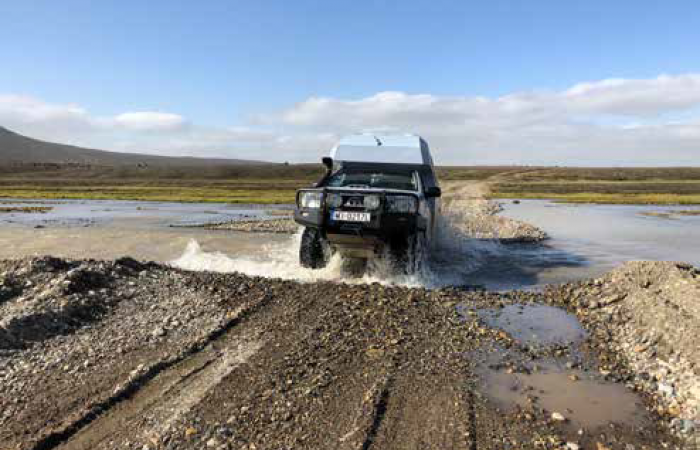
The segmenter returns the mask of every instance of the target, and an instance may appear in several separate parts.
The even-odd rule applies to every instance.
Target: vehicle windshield
[[[367,188],[391,189],[402,190],[419,191],[417,172],[378,172],[374,171],[362,172],[356,172],[340,171],[330,176],[326,184],[327,187]]]

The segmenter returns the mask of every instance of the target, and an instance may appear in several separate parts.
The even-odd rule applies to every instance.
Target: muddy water
[[[534,357],[514,349],[508,350],[499,347],[489,348],[470,355],[480,380],[479,390],[497,406],[507,411],[519,409],[525,411],[545,410],[547,417],[556,412],[565,418],[564,424],[572,433],[582,429],[589,431],[614,423],[634,427],[649,423],[650,418],[639,396],[622,385],[605,381],[596,369],[597,365],[596,356],[580,351],[580,345],[587,336],[585,329],[581,326],[576,317],[556,307],[538,304],[510,304],[502,308],[471,311],[467,305],[462,305],[459,310],[462,315],[474,314],[487,325],[504,331],[521,343],[544,352],[549,348],[566,346],[569,350],[567,356],[559,358],[545,357]]]
[[[478,314],[489,326],[498,328],[507,332],[517,340],[528,343],[549,344],[567,344],[578,343],[586,337],[586,332],[575,317],[558,308],[546,305],[530,304],[513,304],[497,310],[479,310]]]
[[[99,200],[19,200],[3,199],[0,206],[6,207],[39,206],[52,208],[46,213],[8,213],[0,214],[0,226],[39,226],[54,227],[91,226],[99,225],[108,226],[118,222],[122,227],[126,221],[133,227],[146,227],[151,228],[218,223],[235,220],[255,218],[274,218],[274,212],[278,210],[289,210],[291,205],[231,205],[227,204],[156,202]]]
[[[566,424],[573,428],[590,430],[613,423],[635,426],[641,426],[651,420],[638,396],[623,385],[603,381],[595,372],[573,369],[566,369],[563,365],[551,362],[538,363],[538,371],[529,373],[510,373],[506,370],[494,370],[482,365],[479,372],[482,382],[481,387],[483,392],[500,407],[506,410],[511,410],[517,407],[527,410],[534,406],[545,409],[549,414],[558,413],[564,417]]]

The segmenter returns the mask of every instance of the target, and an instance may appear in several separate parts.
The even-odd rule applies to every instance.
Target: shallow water
[[[269,213],[275,210],[290,210],[292,205],[236,205],[213,203],[190,203],[102,200],[22,200],[2,199],[0,206],[7,207],[20,206],[45,206],[53,209],[44,213],[0,213],[0,226],[10,225],[23,226],[53,226],[110,225],[113,221],[121,222],[128,221],[131,226],[153,227],[198,225],[254,218],[275,218]]]
[[[478,310],[478,316],[490,326],[502,329],[521,342],[543,344],[567,344],[578,343],[586,337],[586,333],[576,317],[561,309],[547,305],[533,304],[511,304],[499,309]]]
[[[623,385],[606,381],[597,370],[599,363],[594,354],[580,350],[587,333],[575,316],[559,308],[541,304],[519,304],[515,303],[499,308],[474,310],[467,304],[458,305],[458,312],[466,318],[475,315],[487,326],[505,331],[517,341],[529,349],[550,350],[554,348],[568,347],[568,355],[559,357],[535,357],[514,347],[507,349],[497,346],[488,346],[470,354],[469,358],[480,381],[478,390],[498,406],[507,411],[519,410],[530,411],[544,409],[548,416],[556,412],[565,418],[564,425],[572,432],[583,428],[589,431],[615,423],[636,427],[649,423],[650,418],[639,395]]]
[[[518,204],[506,203],[503,214],[509,217],[525,221],[545,229],[552,238],[549,243],[551,247],[585,258],[588,263],[603,266],[607,269],[622,262],[632,260],[668,260],[688,262],[695,265],[700,265],[700,216],[677,216],[674,220],[662,217],[645,216],[643,212],[666,212],[676,210],[700,210],[698,206],[611,205],[583,205],[559,204],[546,201],[528,200]]]
[[[119,201],[11,201],[3,198],[1,206],[52,206],[52,211],[45,213],[0,213],[0,258],[20,258],[25,256],[48,255],[71,258],[114,259],[123,256],[130,256],[138,259],[168,262],[182,255],[189,242],[195,240],[209,251],[219,251],[231,255],[253,255],[263,253],[266,246],[275,245],[286,245],[290,236],[236,232],[182,227],[182,225],[215,223],[261,217],[275,218],[274,211],[289,209],[290,205],[228,205],[222,204]]]
[[[481,381],[481,389],[490,399],[506,411],[518,407],[526,409],[534,405],[543,408],[551,413],[556,412],[562,415],[566,420],[566,424],[574,429],[584,428],[590,430],[612,423],[641,426],[650,420],[639,396],[622,385],[603,380],[594,372],[575,369],[568,369],[553,361],[537,363],[538,371],[529,373],[509,373],[503,370],[494,370],[485,365],[481,365],[478,371]]]
[[[231,232],[178,227],[184,225],[214,223],[251,218],[274,218],[274,210],[291,209],[292,205],[241,205],[121,201],[3,201],[3,206],[50,206],[54,209],[47,213],[0,213],[0,258],[12,258],[40,254],[49,254],[68,257],[109,259],[126,255],[163,262],[173,261],[178,266],[194,270],[237,271],[249,274],[312,281],[322,279],[348,281],[337,259],[327,268],[319,271],[303,270],[298,264],[299,236]],[[401,275],[388,264],[381,262],[371,264],[366,275],[350,282],[377,282],[429,287],[478,285],[497,290],[531,288],[600,275],[623,262],[634,259],[679,260],[700,265],[700,216],[679,216],[676,220],[640,215],[641,212],[700,208],[603,205],[568,205],[532,200],[516,204],[506,202],[504,215],[532,223],[544,229],[553,238],[543,244],[501,244],[492,240],[472,239],[462,235],[452,224],[469,216],[443,214],[435,248],[424,271],[416,276]]]
[[[524,200],[519,204],[505,201],[503,215],[533,224],[546,231],[551,238],[542,245],[520,244],[501,246],[495,251],[483,253],[481,265],[471,274],[472,282],[494,289],[506,289],[536,287],[552,283],[558,283],[599,276],[627,261],[636,260],[663,260],[687,262],[700,266],[700,216],[678,216],[674,219],[646,216],[640,213],[652,211],[663,212],[678,210],[700,210],[699,206],[607,205],[589,205],[559,204],[544,200]]]

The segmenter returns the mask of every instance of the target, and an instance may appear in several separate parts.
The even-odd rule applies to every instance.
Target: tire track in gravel
[[[339,450],[368,450],[371,446],[383,419],[386,409],[387,401],[390,394],[391,384],[391,378],[386,377],[376,382],[364,395],[362,401],[348,432],[339,438]]]
[[[160,396],[172,389],[178,390],[178,383],[185,380],[185,385],[190,386],[213,372],[219,372],[220,377],[213,376],[214,382],[203,383],[200,398],[238,364],[242,363],[261,346],[259,342],[250,342],[248,348],[229,353],[230,364],[212,364],[218,355],[216,343],[223,340],[240,324],[260,309],[271,299],[268,295],[261,299],[238,309],[221,325],[204,338],[177,355],[154,363],[116,389],[113,394],[104,401],[93,406],[78,419],[58,430],[51,431],[32,447],[35,450],[48,450],[56,448],[93,448],[96,443],[106,439],[115,432],[124,432],[124,427],[128,426],[128,420],[138,416],[158,402]],[[193,397],[190,402],[197,399]]]
[[[145,418],[154,423],[151,429],[141,431],[145,440],[154,435],[160,435],[184,414],[201,401],[210,390],[214,388],[233,370],[244,363],[257,352],[262,345],[261,341],[247,340],[236,336],[209,345],[207,349],[184,360],[159,375],[137,392],[133,397],[119,405],[99,419],[82,430],[58,448],[73,449],[91,449],[103,444],[108,444],[110,437],[117,436],[132,428],[134,422]]]
[[[254,321],[268,342],[246,366],[234,371],[201,402],[179,421],[169,435],[158,441],[157,448],[239,448],[243,449],[292,448],[358,450],[400,448],[414,449],[433,448],[470,449],[469,419],[463,379],[469,375],[467,362],[462,353],[469,341],[452,319],[455,315],[452,305],[423,290],[397,289],[400,293],[390,303],[383,299],[387,289],[381,286],[340,286],[319,282],[315,285],[297,285],[294,290],[312,295],[280,299],[280,308],[266,308]],[[188,437],[184,433],[189,427],[197,431]]]
[[[383,383],[383,386],[376,397],[374,404],[374,412],[371,416],[370,427],[366,432],[366,436],[361,448],[363,450],[369,450],[372,446],[377,436],[380,427],[385,416],[391,389],[392,380],[389,379]]]
[[[473,448],[470,433],[470,419],[462,380],[445,372],[426,375],[416,376],[405,374],[397,378],[390,396],[387,396],[384,417],[369,449],[397,449],[418,450],[428,448],[446,448],[458,450],[468,450]]]

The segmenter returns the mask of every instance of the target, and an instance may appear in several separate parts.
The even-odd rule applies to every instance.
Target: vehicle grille
[[[358,209],[364,209],[364,198],[362,197],[356,196],[353,196],[349,197],[344,197],[343,200],[343,205],[345,208]]]

